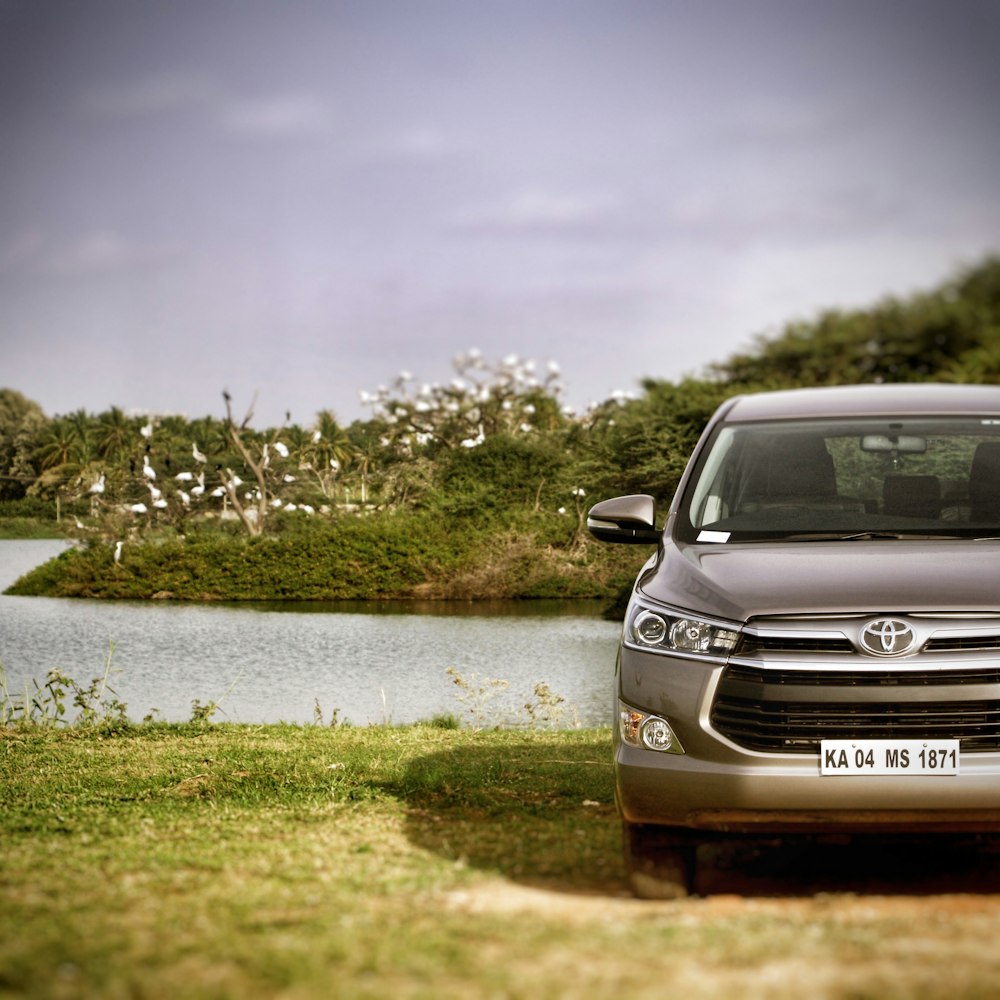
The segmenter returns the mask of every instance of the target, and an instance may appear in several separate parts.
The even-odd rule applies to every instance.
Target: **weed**
[[[544,725],[549,726],[558,726],[563,723],[566,712],[565,698],[553,691],[547,682],[542,681],[535,684],[534,689],[534,700],[528,700],[523,707],[527,715],[530,726]],[[579,727],[579,721],[576,717],[575,724]]]
[[[460,692],[455,696],[471,719],[475,730],[482,728],[486,715],[487,706],[498,694],[510,687],[507,680],[490,678],[480,679],[477,674],[472,674],[467,677],[463,676],[453,667],[449,667],[446,671]]]
[[[43,684],[32,678],[33,691],[27,684],[21,696],[11,695],[3,667],[0,663],[0,726],[30,725],[43,727],[61,724],[100,728],[111,733],[130,728],[126,705],[109,683],[112,673],[119,672],[112,667],[115,648],[114,642],[110,640],[102,674],[94,678],[85,686],[55,667],[49,671]],[[71,697],[71,705],[79,711],[71,723],[67,716],[67,699]]]
[[[192,700],[192,713],[190,721],[193,723],[204,724],[211,722],[213,714],[221,710],[221,705],[224,699],[232,692],[239,682],[242,676],[242,669],[224,693],[219,698],[204,703],[198,698]]]
[[[323,711],[319,699],[315,697],[313,711],[313,725],[318,726],[323,726],[327,723],[325,723]],[[347,725],[347,723],[340,719],[340,708],[333,708],[328,726],[334,728]]]

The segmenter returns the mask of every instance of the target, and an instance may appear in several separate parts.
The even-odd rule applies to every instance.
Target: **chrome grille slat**
[[[778,753],[817,753],[822,739],[960,739],[963,752],[1000,751],[1000,655],[991,663],[983,654],[1000,648],[996,617],[959,619],[954,616],[923,616],[914,617],[921,643],[913,654],[900,659],[871,657],[856,643],[864,618],[791,619],[755,622],[743,635],[718,684],[709,718],[716,730],[736,744],[755,751]],[[971,654],[967,663],[961,662],[963,654]]]

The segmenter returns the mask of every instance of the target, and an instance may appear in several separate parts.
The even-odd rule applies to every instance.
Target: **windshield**
[[[924,536],[979,537],[1000,536],[1000,418],[912,418],[827,420],[720,425],[702,455],[681,501],[678,536],[685,541],[732,542],[782,538],[814,538]]]

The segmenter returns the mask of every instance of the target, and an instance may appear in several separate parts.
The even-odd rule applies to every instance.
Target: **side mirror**
[[[655,502],[653,496],[642,494],[612,498],[598,503],[588,511],[587,528],[593,536],[601,541],[631,544],[658,544],[662,533],[655,528]]]

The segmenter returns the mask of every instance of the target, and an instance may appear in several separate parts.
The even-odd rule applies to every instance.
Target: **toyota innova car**
[[[679,896],[691,888],[696,845],[701,838],[732,834],[980,832],[1000,831],[1000,386],[901,384],[800,389],[734,397],[720,406],[703,432],[659,530],[652,496],[636,495],[605,500],[589,510],[588,529],[601,540],[656,545],[631,594],[617,659],[614,746],[616,792],[632,889],[638,896]]]

